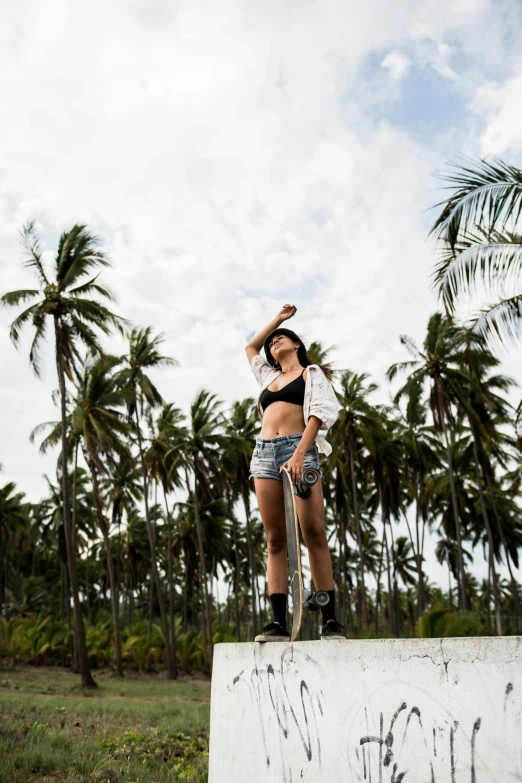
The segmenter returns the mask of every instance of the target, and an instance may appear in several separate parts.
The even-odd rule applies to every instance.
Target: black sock
[[[323,620],[323,624],[325,624],[330,620],[336,620],[335,613],[335,595],[334,590],[328,590],[327,592],[330,598],[329,603],[325,607],[321,607],[322,618]]]
[[[287,608],[287,594],[280,594],[276,593],[270,595],[270,601],[274,617],[274,621],[279,623],[280,626],[285,629],[287,628],[287,620],[286,616]]]

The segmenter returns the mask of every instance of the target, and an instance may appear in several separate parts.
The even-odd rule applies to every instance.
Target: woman
[[[329,455],[331,448],[322,435],[337,419],[338,406],[328,369],[310,363],[303,343],[295,333],[280,326],[296,313],[296,307],[286,303],[275,319],[257,334],[246,346],[246,354],[260,388],[258,406],[262,421],[262,428],[253,453],[251,468],[260,513],[266,534],[268,554],[268,584],[274,619],[254,640],[260,642],[289,641],[287,621],[287,591],[288,577],[286,531],[281,470],[286,468],[296,484],[306,469],[313,468],[319,473],[318,451]],[[321,610],[323,616],[322,639],[344,638],[343,629],[335,617],[334,586],[331,559],[324,526],[324,506],[322,486],[318,480],[307,499],[296,498],[297,511],[304,540],[309,552],[309,560],[315,589],[329,592],[330,603]],[[264,346],[266,361],[259,353]]]

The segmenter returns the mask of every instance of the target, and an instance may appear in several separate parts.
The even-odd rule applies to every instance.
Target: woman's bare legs
[[[269,593],[286,593],[288,589],[288,576],[286,530],[282,482],[274,479],[254,479],[258,505],[267,540],[268,557],[267,572]],[[310,496],[306,499],[296,498],[296,506],[304,541],[308,549],[311,572],[316,590],[334,590],[334,585],[331,558],[324,526],[324,503],[322,485],[319,480],[312,488]]]
[[[297,512],[304,541],[307,546],[311,571],[315,590],[334,590],[334,584],[331,557],[326,536],[324,520],[324,501],[321,480],[312,486],[310,496],[305,499],[296,497]]]
[[[254,482],[259,511],[266,535],[268,556],[267,571],[269,594],[279,593],[286,594],[288,589],[288,575],[286,529],[282,482],[275,479],[261,479],[255,478]]]

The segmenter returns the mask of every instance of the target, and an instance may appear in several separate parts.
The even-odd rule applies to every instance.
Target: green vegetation
[[[92,783],[95,775],[105,769],[114,770],[120,781],[156,783],[171,781],[202,783],[207,779],[210,687],[208,683],[195,681],[170,682],[158,677],[119,680],[102,673],[97,674],[98,687],[95,691],[79,688],[77,677],[62,669],[0,669],[0,781],[14,783],[63,783]]]

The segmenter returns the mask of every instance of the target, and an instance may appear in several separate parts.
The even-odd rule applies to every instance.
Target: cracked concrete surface
[[[268,644],[216,645],[212,687],[210,764],[209,783],[291,783],[296,781],[354,783],[456,783],[473,780],[479,783],[522,781],[522,637],[413,640],[362,640]]]

